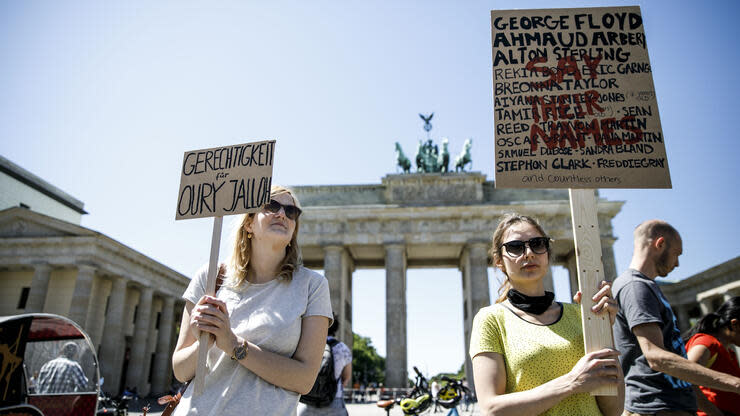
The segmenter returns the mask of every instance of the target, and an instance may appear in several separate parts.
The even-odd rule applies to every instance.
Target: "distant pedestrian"
[[[78,362],[74,361],[79,350],[78,345],[73,342],[67,342],[63,346],[59,356],[43,365],[40,369],[37,384],[38,393],[45,394],[68,393],[84,391],[88,384],[88,380]]]
[[[433,413],[437,413],[439,405],[438,401],[438,397],[440,389],[440,386],[437,380],[433,380],[431,387],[432,400],[434,401]]]
[[[338,320],[335,316],[333,323],[328,331],[329,335],[327,338],[327,343],[335,343],[331,350],[334,361],[334,377],[337,383],[337,391],[334,400],[326,407],[316,407],[299,402],[297,412],[298,416],[348,416],[344,400],[344,387],[349,386],[351,382],[352,374],[352,353],[348,346],[335,338],[339,325]],[[364,392],[364,383],[360,389]]]
[[[686,346],[688,359],[713,370],[740,377],[740,367],[732,346],[740,346],[740,297],[733,297],[724,303],[716,312],[707,314],[691,329]],[[700,386],[700,388],[709,401],[726,414],[740,415],[740,394],[721,390],[709,387]],[[708,413],[699,411],[697,416],[704,416]]]

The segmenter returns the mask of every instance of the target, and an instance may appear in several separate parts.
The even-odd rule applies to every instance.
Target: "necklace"
[[[545,295],[541,296],[529,296],[522,293],[515,289],[510,289],[507,293],[507,297],[511,305],[523,311],[537,315],[544,313],[550,306],[554,298],[554,293],[545,290]]]

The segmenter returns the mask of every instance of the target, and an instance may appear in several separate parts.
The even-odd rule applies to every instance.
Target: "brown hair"
[[[238,287],[246,281],[249,262],[251,257],[251,248],[252,240],[247,237],[247,233],[245,226],[251,222],[256,214],[250,213],[241,216],[234,231],[234,245],[232,254],[229,261],[229,265],[231,272],[231,280],[228,284],[233,287]],[[281,262],[278,277],[290,281],[295,270],[300,264],[297,237],[299,230],[300,218],[295,219],[295,228],[289,244],[286,248],[285,256]],[[290,195],[293,200],[295,205],[300,208],[300,204],[296,196],[290,189],[277,185],[272,185],[270,195],[272,197],[286,193]]]
[[[543,237],[548,237],[544,230],[536,219],[532,217],[515,213],[504,214],[493,233],[492,244],[489,255],[493,260],[494,265],[502,261],[502,247],[504,235],[509,228],[517,223],[524,222],[529,224],[536,228]],[[498,291],[499,296],[495,303],[500,303],[507,299],[507,292],[512,287],[506,270],[501,268],[506,278]],[[548,246],[548,260],[549,260],[551,252]]]

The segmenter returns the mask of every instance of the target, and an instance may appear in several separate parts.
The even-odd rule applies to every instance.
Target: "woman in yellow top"
[[[534,218],[510,213],[502,218],[493,235],[493,244],[490,252],[495,264],[507,277],[496,304],[479,310],[474,320],[470,346],[476,389],[482,414],[509,415],[619,415],[623,412],[624,390],[623,374],[618,359],[618,351],[605,349],[584,355],[584,349],[580,309],[577,305],[553,302],[554,295],[544,290],[543,280],[549,269],[550,239]],[[611,296],[611,287],[603,281],[601,287],[593,297],[595,304],[593,311],[597,313],[608,313],[613,324],[617,309],[616,303]],[[618,385],[619,396],[590,396],[590,391],[607,384]],[[579,303],[581,296],[579,292],[574,299]]]

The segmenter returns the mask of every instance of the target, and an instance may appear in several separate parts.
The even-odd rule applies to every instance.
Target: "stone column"
[[[490,290],[488,280],[488,242],[471,242],[466,246],[465,265],[467,271],[468,281],[464,283],[467,287],[464,291],[465,303],[469,313],[464,314],[464,326],[465,330],[464,339],[464,359],[466,375],[470,388],[474,390],[474,382],[472,368],[472,363],[470,359],[469,352],[470,331],[472,330],[472,321],[476,313],[482,308],[490,305]]]
[[[102,343],[100,353],[100,372],[105,380],[103,387],[105,391],[114,395],[118,394],[120,387],[120,382],[123,357],[125,350],[123,330],[124,318],[124,312],[127,289],[126,290],[127,281],[121,277],[114,277],[108,303],[108,311],[106,315]]]
[[[552,267],[548,267],[546,275],[543,278],[543,283],[545,292],[546,291],[553,292],[554,294],[554,284],[552,271]]]
[[[572,253],[568,258],[565,266],[569,273],[570,288],[571,294],[570,299],[575,295],[579,288],[578,282],[578,278],[577,261],[575,253]]]
[[[673,309],[676,315],[678,322],[679,331],[683,333],[685,331],[689,329],[690,322],[687,309],[687,305],[678,304],[676,305],[672,305],[672,309]]]
[[[699,305],[702,315],[702,317],[708,314],[709,313],[714,312],[712,302],[712,297],[708,297],[703,299],[699,300]]]
[[[165,296],[160,319],[160,321],[154,366],[152,385],[152,392],[156,394],[168,392],[167,377],[171,370],[171,354],[173,349],[170,343],[174,327],[174,308],[175,298]]]
[[[43,263],[34,265],[34,273],[26,305],[25,312],[43,312],[50,279],[51,265]]]
[[[386,387],[395,388],[406,387],[408,375],[407,371],[406,302],[406,259],[405,244],[390,244],[385,246],[386,286],[386,350],[387,354],[386,363]]]
[[[602,260],[604,276],[604,280],[611,282],[613,282],[618,276],[616,268],[615,257],[613,248],[614,238],[601,238],[602,254]]]
[[[463,309],[463,327],[464,355],[463,360],[466,377],[469,383],[473,383],[472,372],[472,366],[469,357],[469,343],[472,326],[472,321],[475,313],[472,306],[472,289],[470,259],[470,251],[467,247],[462,254],[460,265],[462,279]]]
[[[341,292],[343,295],[340,325],[337,336],[343,342],[352,350],[353,345],[352,324],[352,274],[354,270],[354,266],[352,258],[347,250],[343,250],[342,261],[342,269]]]
[[[146,378],[150,362],[149,357],[146,357],[146,348],[150,324],[153,290],[151,287],[144,287],[141,291],[139,301],[130,360],[126,378],[126,385],[133,386],[137,386],[139,391],[143,393],[142,389],[147,382]]]
[[[112,282],[107,279],[103,279],[99,274],[93,279],[93,284],[90,307],[87,324],[88,325],[87,332],[96,348],[99,352],[105,324],[105,311],[107,300],[111,290]]]
[[[95,268],[88,265],[78,265],[78,273],[75,284],[71,305],[69,310],[68,317],[77,323],[87,331],[88,329],[87,321],[92,289],[93,279],[95,272]]]
[[[353,266],[351,257],[345,248],[339,245],[328,245],[324,247],[324,270],[325,276],[329,282],[332,310],[338,322],[339,326],[336,337],[350,347],[352,346],[351,317],[351,283]]]
[[[471,288],[472,302],[471,307],[473,316],[482,308],[490,305],[490,291],[488,281],[488,243],[480,242],[468,244],[470,274],[471,280]]]
[[[329,284],[332,312],[339,318],[341,317],[340,313],[342,308],[343,299],[342,282],[342,255],[344,250],[342,246],[336,245],[328,245],[324,247],[324,272]]]

